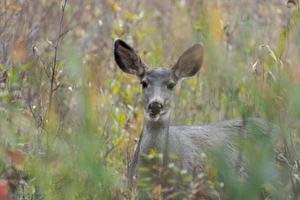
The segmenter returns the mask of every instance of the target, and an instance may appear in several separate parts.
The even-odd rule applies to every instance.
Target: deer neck
[[[142,134],[141,134],[137,149],[135,151],[134,157],[132,162],[130,165],[128,173],[130,181],[132,181],[132,179],[137,169],[138,168],[143,165],[143,160],[140,156],[147,155],[152,151],[150,150],[154,150],[164,155],[164,164],[167,163],[168,153],[168,146],[169,124],[169,116],[170,116],[169,112],[162,116],[160,120],[156,122],[154,122],[150,120],[145,117],[144,120],[144,124]]]
[[[145,154],[149,154],[151,150],[154,150],[160,153],[165,153],[166,150],[168,145],[169,124],[169,116],[170,116],[169,112],[160,117],[162,118],[157,121],[152,121],[148,119],[145,116],[144,122],[143,133],[143,137],[142,137],[140,153]]]

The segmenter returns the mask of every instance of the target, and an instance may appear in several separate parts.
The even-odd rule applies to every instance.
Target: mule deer
[[[173,98],[174,89],[177,83],[183,78],[195,75],[201,67],[203,59],[203,48],[201,44],[195,44],[184,52],[179,58],[175,65],[171,68],[155,68],[151,69],[146,66],[136,52],[130,46],[120,39],[116,39],[114,46],[114,51],[115,61],[123,72],[135,75],[138,77],[142,86],[142,97],[144,109],[144,124],[143,129],[138,146],[135,152],[135,156],[128,173],[130,178],[136,173],[136,169],[144,165],[141,156],[149,153],[152,149],[165,154],[169,153],[175,155],[179,158],[179,167],[180,167],[192,172],[194,166],[201,166],[201,162],[197,158],[199,154],[213,148],[217,148],[226,145],[230,155],[228,159],[233,162],[238,160],[239,154],[233,143],[234,138],[242,133],[244,128],[244,120],[234,120],[200,126],[170,126],[169,122],[170,116],[170,104]]]

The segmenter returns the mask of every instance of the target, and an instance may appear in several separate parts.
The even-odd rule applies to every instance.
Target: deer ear
[[[138,76],[142,76],[144,74],[146,66],[145,65],[142,61],[140,57],[138,55],[134,50],[133,48],[132,48],[127,44],[123,41],[119,39],[117,39],[114,43],[114,54],[115,60],[118,65],[123,72],[136,75]]]
[[[203,48],[201,44],[195,44],[184,52],[179,58],[177,62],[172,69],[173,73],[175,79],[178,80],[185,77],[189,77],[194,75],[198,72],[201,67],[203,60]]]

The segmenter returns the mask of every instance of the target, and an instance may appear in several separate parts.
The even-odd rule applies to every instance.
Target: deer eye
[[[174,82],[170,82],[167,84],[167,88],[171,90],[175,87],[176,84]]]
[[[144,89],[148,87],[148,83],[145,81],[141,81],[142,88]]]

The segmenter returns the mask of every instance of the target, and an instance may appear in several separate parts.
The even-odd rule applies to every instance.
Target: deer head
[[[143,101],[144,106],[145,120],[156,122],[161,120],[168,119],[170,111],[170,105],[174,91],[174,88],[180,79],[195,75],[201,67],[203,59],[203,48],[201,44],[196,44],[188,49],[180,56],[175,65],[171,68],[164,68],[160,67],[154,68],[149,68],[142,60],[132,47],[131,47],[123,41],[117,38],[114,45],[114,53],[115,61],[123,72],[137,76],[140,81],[142,87]]]

